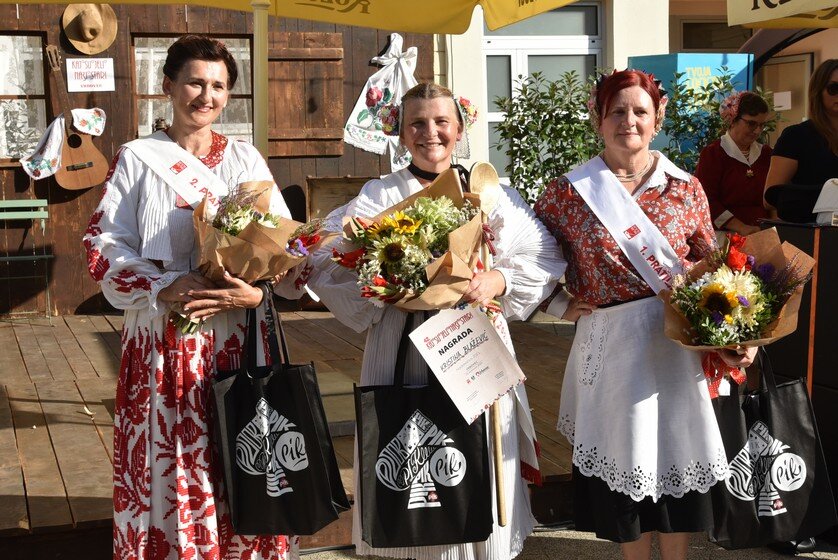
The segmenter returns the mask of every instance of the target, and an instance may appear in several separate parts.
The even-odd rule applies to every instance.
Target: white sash
[[[211,204],[217,206],[219,197],[228,192],[228,186],[196,157],[171,140],[165,132],[158,131],[151,135],[125,144],[126,148],[130,150],[194,209],[206,196]]]
[[[596,157],[567,174],[566,177],[614,239],[623,252],[641,276],[656,293],[669,287],[674,276],[683,272],[680,260],[668,241],[628,192],[619,182],[600,157]]]

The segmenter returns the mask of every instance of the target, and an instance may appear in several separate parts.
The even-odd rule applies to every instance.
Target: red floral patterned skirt
[[[220,461],[212,444],[211,433],[214,423],[210,397],[216,362],[222,370],[238,368],[244,329],[244,312],[230,313],[211,319],[196,335],[183,335],[165,318],[148,319],[144,312],[128,310],[123,335],[123,353],[115,405],[114,462],[114,559],[155,560],[185,559],[230,560],[286,560],[298,556],[298,538],[281,536],[243,536],[234,534],[226,505]]]

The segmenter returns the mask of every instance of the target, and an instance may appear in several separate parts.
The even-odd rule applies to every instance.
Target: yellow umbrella
[[[390,29],[398,31],[418,33],[459,34],[467,31],[474,8],[479,5],[483,8],[487,26],[493,30],[568,4],[575,0],[424,0],[413,2],[402,0],[274,0],[275,15],[292,18],[315,20],[344,25]]]
[[[727,0],[727,17],[729,25],[740,25],[751,28],[823,28],[838,27],[838,2],[834,0],[796,0],[792,1],[768,0]]]

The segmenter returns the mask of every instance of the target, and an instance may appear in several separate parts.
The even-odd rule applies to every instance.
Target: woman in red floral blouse
[[[708,489],[727,475],[727,462],[698,354],[686,351],[664,336],[662,302],[653,296],[677,274],[702,258],[716,245],[706,197],[698,181],[671,163],[662,153],[650,151],[649,144],[662,123],[666,98],[651,75],[628,69],[603,78],[591,94],[591,120],[606,144],[602,154],[549,185],[535,206],[536,213],[561,245],[568,263],[566,291],[559,291],[544,309],[556,316],[578,323],[563,383],[558,428],[573,445],[576,527],[620,543],[625,559],[649,559],[652,533],[658,532],[663,560],[685,559],[689,533],[712,528],[712,511]],[[724,357],[728,363],[743,365],[753,361],[753,352],[742,356],[730,351]]]

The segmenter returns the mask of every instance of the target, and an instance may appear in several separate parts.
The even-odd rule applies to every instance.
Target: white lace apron
[[[573,463],[584,476],[601,478],[614,491],[622,492],[638,502],[650,495],[656,502],[664,494],[680,498],[687,491],[705,492],[714,484],[727,476],[727,460],[700,362],[700,354],[684,350],[663,335],[663,303],[657,298],[648,298],[598,310],[579,319],[575,339],[568,361],[562,389],[558,428],[573,446]]]

